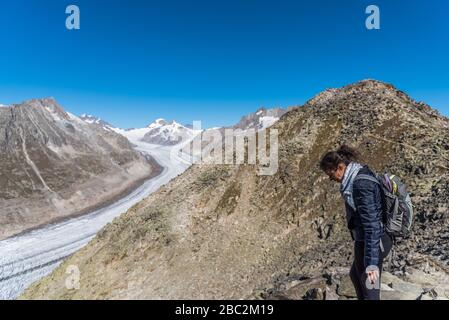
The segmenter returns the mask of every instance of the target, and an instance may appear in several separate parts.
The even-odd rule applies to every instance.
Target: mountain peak
[[[44,98],[36,98],[24,101],[21,105],[27,105],[38,106],[49,107],[53,109],[63,109],[59,104],[54,97],[46,97]]]
[[[260,115],[265,113],[267,111],[266,108],[262,107],[261,107],[256,111],[256,115]]]
[[[111,128],[112,126],[112,125],[98,117],[88,114],[85,113],[80,116],[80,119],[87,123],[92,124],[94,124],[102,126],[104,128]]]
[[[365,79],[348,85],[340,89],[341,90],[355,89],[368,90],[366,89],[373,90],[389,90],[395,92],[401,92],[395,86],[386,82],[381,81],[373,79]]]
[[[70,116],[56,100],[55,98],[51,97],[44,98],[27,100],[19,104],[14,104],[13,107],[28,108],[44,109],[48,112],[52,114],[55,119],[60,119],[69,120]]]
[[[177,127],[182,127],[184,126],[174,120],[172,120],[171,124]]]
[[[305,105],[319,107],[319,106],[333,109],[341,111],[345,111],[341,108],[350,109],[352,108],[344,101],[352,101],[353,95],[358,95],[361,100],[369,97],[372,101],[372,105],[382,106],[382,103],[378,104],[376,100],[388,98],[396,102],[392,105],[394,106],[402,108],[408,107],[416,103],[414,100],[391,84],[377,80],[371,79],[366,79],[345,86],[340,88],[329,88],[321,92],[306,102]],[[433,109],[431,113],[437,113]]]
[[[161,118],[159,118],[157,119],[147,126],[149,128],[164,126],[168,124],[168,123],[165,119]]]
[[[143,136],[142,141],[154,144],[167,145],[174,145],[180,142],[184,139],[189,138],[193,135],[193,130],[173,120],[169,122],[161,118],[157,119],[146,128],[147,130]]]
[[[243,116],[239,122],[232,127],[235,129],[239,129],[243,130],[252,129],[261,130],[269,127],[279,120],[281,116],[287,112],[287,110],[280,108],[267,109],[264,107],[260,107],[256,112]]]

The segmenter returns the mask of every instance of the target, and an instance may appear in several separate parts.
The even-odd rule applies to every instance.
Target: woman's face
[[[340,163],[337,168],[336,170],[330,170],[326,171],[326,173],[329,177],[331,181],[335,181],[339,183],[341,183],[343,179],[346,168],[346,166],[344,163]]]

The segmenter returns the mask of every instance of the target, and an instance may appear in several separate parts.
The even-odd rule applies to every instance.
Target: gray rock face
[[[41,224],[73,214],[81,213],[88,208],[107,201],[149,174],[151,169],[143,157],[134,150],[126,138],[95,125],[89,124],[67,112],[52,98],[28,101],[23,103],[0,109],[0,239]]]

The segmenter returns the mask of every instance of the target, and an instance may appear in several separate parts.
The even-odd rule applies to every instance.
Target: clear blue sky
[[[147,1],[141,0],[17,0],[0,2],[0,103],[9,104],[36,97],[53,96],[68,110],[75,114],[88,113],[97,115],[120,127],[141,127],[160,117],[185,123],[202,119],[204,127],[227,125],[237,122],[242,115],[263,107],[300,105],[317,93],[329,87],[337,87],[366,78],[373,78],[392,83],[418,100],[422,100],[449,116],[449,1],[445,0],[371,0],[318,1],[212,0]],[[65,7],[70,4],[79,5],[81,12],[81,31],[68,31],[65,27]],[[381,12],[381,31],[370,31],[365,28],[365,7],[370,4],[379,5]]]

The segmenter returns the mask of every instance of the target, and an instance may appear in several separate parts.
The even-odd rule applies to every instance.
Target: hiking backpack
[[[364,174],[357,175],[356,179],[363,179],[375,182],[381,186],[383,207],[383,222],[386,228],[387,233],[394,237],[400,237],[404,238],[408,236],[411,230],[413,221],[414,213],[413,206],[410,195],[407,190],[407,186],[397,176],[386,173],[384,174],[376,174],[376,177]]]

